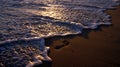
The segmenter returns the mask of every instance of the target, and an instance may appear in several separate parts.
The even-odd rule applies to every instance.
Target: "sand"
[[[106,12],[112,16],[111,20],[112,24],[111,26],[100,26],[98,29],[94,30],[84,30],[84,33],[80,35],[74,35],[63,37],[55,37],[47,39],[47,45],[50,45],[51,48],[49,56],[52,58],[53,62],[49,64],[48,62],[48,67],[120,67],[120,6],[119,6],[115,8],[117,8],[117,10],[107,10]],[[47,65],[46,63],[45,65]],[[61,45],[63,46],[60,46]]]

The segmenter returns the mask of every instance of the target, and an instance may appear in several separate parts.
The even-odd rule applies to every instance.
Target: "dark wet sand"
[[[79,35],[62,37],[56,37],[48,39],[49,41],[47,42],[50,44],[49,42],[52,42],[52,46],[51,44],[50,46],[51,48],[49,56],[53,59],[52,66],[53,67],[120,67],[120,6],[116,8],[118,9],[116,10],[109,10],[106,12],[112,16],[112,21],[113,25],[109,26],[101,26],[99,29],[95,30],[85,30],[83,34]],[[61,45],[64,40],[68,42],[64,47],[60,47],[59,49],[55,49],[56,45]]]

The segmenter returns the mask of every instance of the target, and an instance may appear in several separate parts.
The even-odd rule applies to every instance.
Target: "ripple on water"
[[[39,48],[34,47],[40,45],[33,43],[29,45],[25,45],[30,43],[27,42],[25,41],[40,40],[35,42],[41,42],[41,40],[39,39],[43,38],[55,36],[60,35],[58,36],[63,36],[71,34],[80,34],[84,28],[88,28],[93,29],[97,28],[98,25],[107,25],[111,24],[109,18],[111,16],[102,11],[113,8],[112,6],[118,5],[118,0],[0,0],[0,44],[9,44],[9,48],[8,46],[1,46],[0,49],[0,54],[2,61],[0,59],[0,65],[4,65],[3,66],[6,64],[8,65],[10,64],[18,66],[20,66],[16,63],[22,61],[26,63],[19,63],[21,64],[30,66],[34,64],[41,63],[41,61],[43,58],[47,60],[51,60],[47,55],[47,49],[44,44]],[[3,63],[3,60],[8,61],[14,61],[10,63]],[[37,61],[33,62],[30,61],[30,57],[33,60],[34,57]],[[27,59],[23,61],[22,59],[24,59],[23,56],[27,56]],[[29,53],[33,52],[33,54],[31,54],[36,56],[30,56]],[[22,43],[18,41],[24,41],[21,45],[18,43]],[[44,54],[42,53],[45,53],[45,56],[43,56]],[[8,59],[10,57],[13,59]],[[44,49],[43,51],[40,49]],[[22,54],[24,53],[25,55]]]

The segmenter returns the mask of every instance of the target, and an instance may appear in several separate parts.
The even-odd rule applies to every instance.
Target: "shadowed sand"
[[[91,31],[85,30],[83,34],[79,35],[72,36],[60,37],[55,37],[48,39],[48,44],[51,44],[50,42],[52,41],[52,45],[50,45],[51,49],[50,53],[50,57],[53,59],[52,66],[53,67],[120,67],[120,6],[116,8],[118,9],[116,10],[109,10],[106,12],[112,16],[111,20],[113,25],[109,26],[101,26],[99,29],[95,30],[89,30]],[[62,44],[66,44],[67,45],[58,46]],[[59,49],[56,49],[57,45]],[[66,42],[66,43],[63,42],[67,41]],[[63,46],[65,47],[62,47]]]

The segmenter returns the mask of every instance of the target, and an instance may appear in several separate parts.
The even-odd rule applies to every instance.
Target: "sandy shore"
[[[56,37],[48,39],[48,44],[53,44],[49,46],[51,47],[51,48],[49,56],[53,59],[53,62],[47,67],[51,66],[52,67],[120,67],[120,6],[116,8],[118,9],[116,10],[109,10],[106,12],[112,16],[111,20],[113,24],[114,25],[108,26],[101,26],[99,29],[95,30],[85,30],[83,34],[79,35],[62,37]],[[58,46],[62,44],[66,44],[61,46]]]

